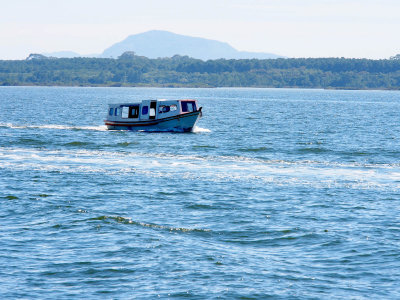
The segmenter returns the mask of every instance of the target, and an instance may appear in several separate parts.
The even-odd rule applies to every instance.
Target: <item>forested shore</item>
[[[354,89],[400,89],[400,59],[375,60],[365,59],[328,58],[267,59],[263,60],[253,59],[228,60],[224,59],[203,61],[185,56],[175,56],[171,58],[165,58],[151,59],[131,53],[125,53],[117,59],[105,58],[50,58],[39,55],[32,55],[26,60],[0,60],[0,85],[5,86],[139,86],[166,87],[259,87],[282,88],[290,87],[297,88]]]

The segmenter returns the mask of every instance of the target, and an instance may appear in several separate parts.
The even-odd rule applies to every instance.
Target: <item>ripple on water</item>
[[[69,147],[76,147],[85,148],[87,146],[93,145],[95,144],[91,142],[77,141],[72,141],[74,142],[69,142],[65,144],[64,145],[64,146]]]
[[[174,227],[163,225],[133,221],[132,219],[119,216],[98,216],[100,217],[96,217],[88,219],[87,221],[102,221],[106,223],[111,223],[115,222],[125,224],[139,226],[145,228],[158,229],[172,232],[195,233],[207,233],[212,231],[208,229],[191,228],[175,227]]]

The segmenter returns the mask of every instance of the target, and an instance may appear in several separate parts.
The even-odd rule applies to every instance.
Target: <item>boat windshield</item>
[[[191,112],[196,111],[196,105],[195,101],[182,101],[181,104],[182,108],[182,112]]]

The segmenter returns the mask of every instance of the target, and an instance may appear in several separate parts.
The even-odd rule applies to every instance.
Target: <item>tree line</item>
[[[400,59],[391,59],[381,60],[336,58],[256,59],[221,59],[205,61],[179,55],[169,58],[150,59],[142,56],[138,56],[131,52],[126,52],[117,59],[105,58],[49,58],[42,55],[30,55],[27,60],[0,60],[0,85],[7,86],[35,85],[54,86],[149,86],[172,87],[266,87],[277,88],[288,87],[311,88],[354,89],[400,89]]]

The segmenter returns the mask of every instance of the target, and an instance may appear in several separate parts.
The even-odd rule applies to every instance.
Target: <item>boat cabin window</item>
[[[112,116],[114,112],[114,108],[110,108],[109,111],[109,115]]]
[[[113,115],[118,116],[120,113],[120,108],[115,108],[115,114]]]
[[[191,112],[196,111],[196,105],[194,101],[182,101],[181,104],[182,108],[182,112]]]
[[[133,106],[123,106],[122,109],[122,113],[121,117],[124,118],[138,118],[139,116],[139,106],[137,105]]]
[[[139,106],[130,106],[129,109],[129,118],[138,118],[139,116]]]
[[[142,115],[147,115],[148,113],[148,106],[143,106],[142,109]]]
[[[151,101],[150,104],[150,110],[149,119],[155,119],[156,117],[156,113],[157,101]]]
[[[159,107],[159,113],[165,113],[170,111],[170,107],[166,105],[162,105],[160,106]]]
[[[128,118],[129,112],[129,107],[125,106],[123,106],[122,109],[122,118]]]
[[[163,105],[159,106],[159,113],[166,113],[172,111],[176,111],[177,109],[177,105]]]

